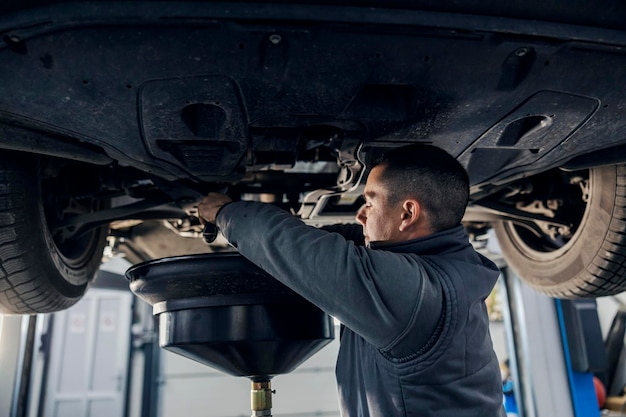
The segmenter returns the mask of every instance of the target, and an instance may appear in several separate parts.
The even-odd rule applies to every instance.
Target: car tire
[[[75,239],[61,243],[56,242],[49,230],[44,207],[45,190],[43,184],[42,158],[31,155],[4,151],[0,156],[0,314],[28,314],[52,312],[68,308],[75,303],[83,296],[94,277],[101,262],[107,230],[106,226],[94,229]]]
[[[586,202],[580,201],[587,206],[581,208],[582,217],[573,235],[559,247],[550,249],[541,248],[538,242],[540,238],[524,231],[522,227],[510,221],[497,222],[494,226],[497,238],[508,266],[524,281],[537,290],[555,298],[580,298],[612,295],[626,291],[626,165],[612,165],[589,169],[587,195]]]

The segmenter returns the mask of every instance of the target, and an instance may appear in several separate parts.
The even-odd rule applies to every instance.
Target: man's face
[[[376,166],[371,170],[366,183],[364,194],[365,204],[361,207],[356,216],[356,220],[362,225],[366,243],[375,242],[396,242],[401,240],[399,234],[399,227],[402,220],[402,206],[400,202],[394,206],[389,206],[387,198],[388,192],[381,182],[381,175],[384,169],[382,166]]]

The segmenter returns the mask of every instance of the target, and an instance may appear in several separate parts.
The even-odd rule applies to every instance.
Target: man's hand
[[[198,206],[198,216],[202,224],[211,223],[215,223],[217,214],[221,207],[233,200],[230,197],[224,194],[219,193],[211,192],[201,200]]]

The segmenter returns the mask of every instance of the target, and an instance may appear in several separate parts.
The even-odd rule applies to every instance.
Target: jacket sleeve
[[[430,331],[435,327],[440,315],[432,306],[441,306],[443,296],[440,284],[426,274],[425,268],[418,256],[375,250],[360,246],[336,233],[331,233],[307,225],[287,212],[267,204],[252,202],[236,202],[225,206],[218,214],[217,225],[228,240],[240,253],[258,266],[379,348],[384,349],[399,341],[410,325],[413,330],[423,328],[426,337],[430,336]]]

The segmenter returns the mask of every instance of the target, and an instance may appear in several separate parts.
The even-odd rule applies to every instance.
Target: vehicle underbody
[[[581,2],[518,2],[501,6],[476,2],[373,2],[273,3],[163,2],[30,2],[0,6],[0,202],[0,217],[0,312],[13,313],[49,312],[73,304],[87,289],[106,239],[110,251],[123,254],[133,263],[167,256],[226,250],[224,242],[206,246],[194,207],[207,191],[227,192],[232,198],[270,202],[285,208],[312,225],[353,221],[369,164],[388,149],[417,141],[446,149],[466,167],[471,181],[471,201],[464,222],[471,236],[479,236],[494,226],[507,262],[527,283],[554,297],[582,297],[615,294],[626,289],[625,271],[626,163],[626,5],[616,1],[599,9]],[[56,253],[46,266],[34,266],[43,253]]]

